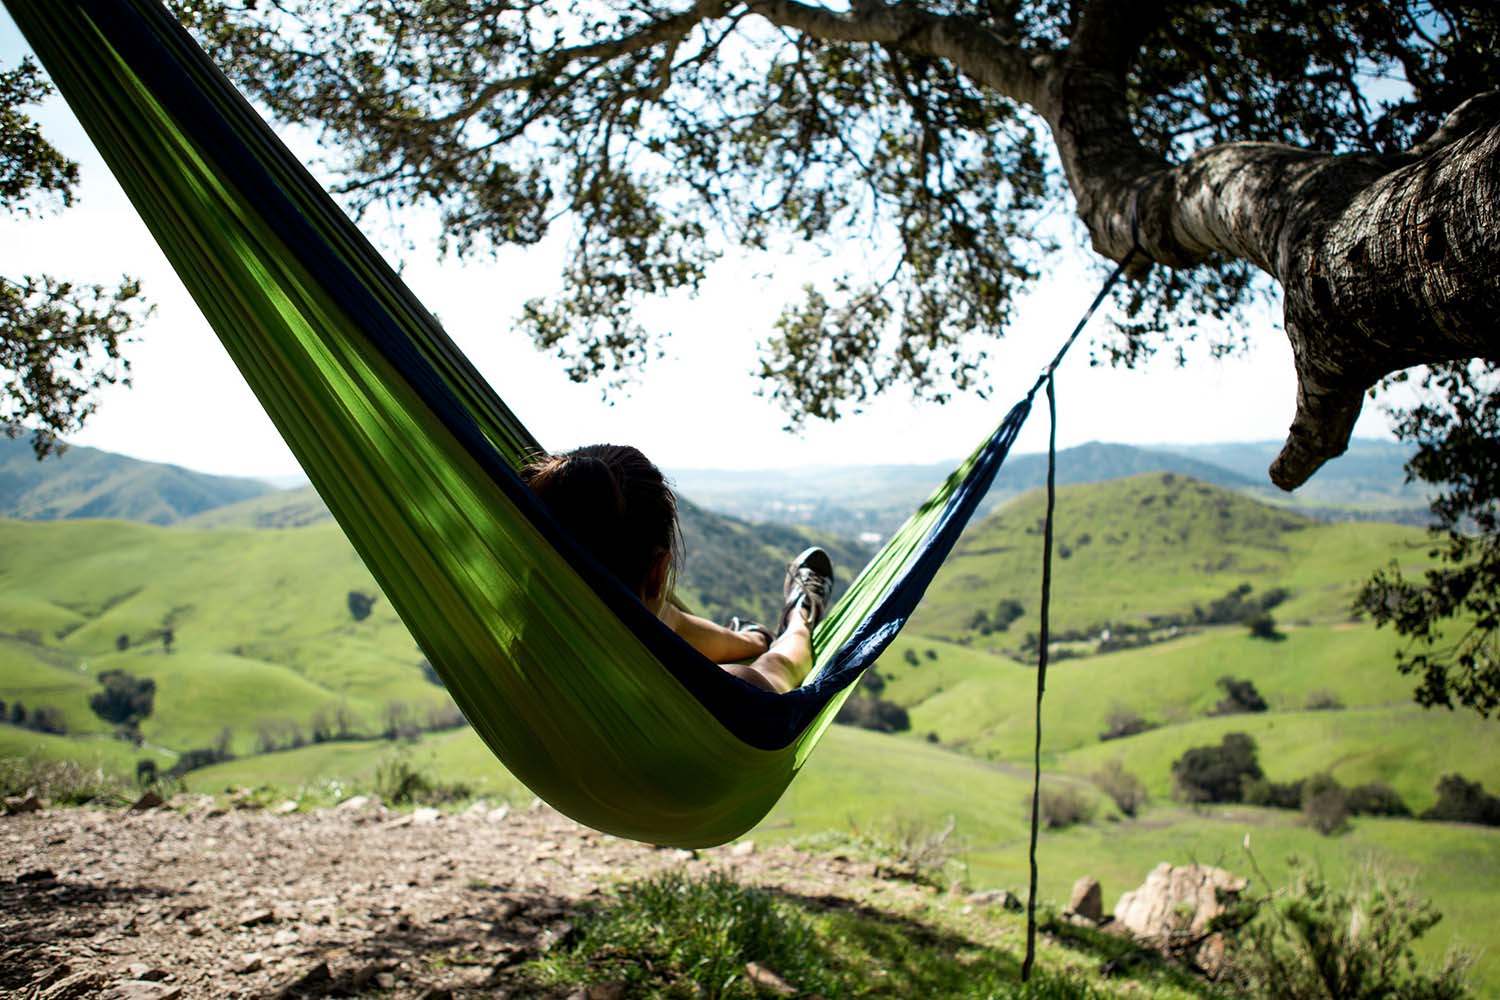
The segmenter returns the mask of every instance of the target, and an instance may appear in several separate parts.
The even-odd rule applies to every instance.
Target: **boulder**
[[[1103,918],[1102,891],[1099,881],[1089,876],[1082,876],[1074,885],[1066,913],[1071,916],[1096,924],[1102,923]]]
[[[1122,895],[1114,910],[1114,919],[1118,926],[1170,956],[1187,959],[1211,974],[1221,964],[1225,945],[1221,935],[1208,933],[1209,923],[1228,908],[1248,886],[1248,880],[1220,868],[1204,865],[1176,866],[1163,862],[1154,869],[1140,887]]]
[[[966,897],[968,902],[975,905],[990,906],[997,905],[1008,911],[1018,912],[1024,909],[1024,901],[1017,895],[1007,890],[1001,889],[992,889],[973,892]]]

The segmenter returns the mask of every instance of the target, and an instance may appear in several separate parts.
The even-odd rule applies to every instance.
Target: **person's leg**
[[[789,565],[784,589],[785,603],[781,618],[781,632],[766,652],[748,664],[727,666],[726,670],[759,687],[778,693],[789,691],[800,685],[811,671],[813,660],[811,633],[829,605],[833,583],[833,570],[830,557],[823,549],[814,547],[805,551]]]
[[[775,693],[785,693],[800,685],[812,668],[813,659],[810,627],[804,613],[799,610],[793,612],[785,631],[777,637],[768,650],[749,663],[725,665],[724,670],[752,684]]]

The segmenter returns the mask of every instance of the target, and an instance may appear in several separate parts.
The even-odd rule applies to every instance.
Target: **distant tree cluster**
[[[0,699],[0,721],[17,727],[54,735],[65,735],[67,731],[66,722],[60,710],[51,706],[36,706],[30,709],[22,702],[17,701],[9,705]]]
[[[1099,740],[1104,741],[1123,738],[1145,732],[1158,727],[1158,724],[1147,720],[1134,710],[1122,705],[1115,705],[1106,716],[1104,731],[1100,733]]]
[[[885,680],[874,668],[866,671],[856,689],[841,707],[835,718],[836,723],[887,733],[902,732],[910,730],[910,718],[905,708],[879,697],[885,688]]]
[[[989,635],[996,632],[1003,632],[1009,629],[1010,625],[1024,615],[1025,610],[1021,602],[1011,598],[1001,599],[992,611],[981,609],[975,612],[969,623],[969,629],[983,635]]]
[[[1213,716],[1248,713],[1262,713],[1267,711],[1269,706],[1250,680],[1234,678],[1226,675],[1215,681],[1224,696],[1208,713]]]
[[[1442,777],[1437,784],[1438,800],[1434,806],[1421,814],[1422,819],[1427,820],[1474,823],[1489,826],[1500,826],[1500,798],[1485,792],[1481,783],[1468,781],[1458,774],[1449,774]]]
[[[358,622],[366,620],[371,614],[378,597],[358,590],[352,590],[347,593],[346,602],[349,611],[354,620]]]
[[[150,715],[153,709],[156,686],[154,679],[134,676],[124,670],[105,670],[96,676],[103,690],[90,697],[89,706],[98,717],[115,725],[117,735],[136,744],[140,743],[139,723]]]

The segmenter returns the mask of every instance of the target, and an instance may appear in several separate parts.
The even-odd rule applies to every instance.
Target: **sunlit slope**
[[[1053,626],[1059,632],[1099,628],[1110,623],[1145,624],[1151,615],[1191,614],[1194,605],[1205,605],[1245,582],[1261,592],[1275,586],[1290,588],[1294,596],[1275,612],[1278,620],[1347,620],[1350,599],[1361,577],[1392,559],[1419,564],[1425,559],[1424,533],[1415,528],[1373,523],[1320,523],[1202,482],[1171,474],[1149,474],[1103,483],[1059,489],[1056,519]],[[1020,601],[1025,613],[1006,630],[972,640],[995,649],[1017,647],[1026,633],[1036,631],[1045,497],[1038,491],[1014,500],[971,528],[934,582],[914,620],[915,632],[953,638],[969,635],[975,612],[992,610],[1003,600]]]
[[[378,599],[369,618],[356,622],[347,604],[350,591],[378,595],[378,588],[332,523],[288,532],[165,529],[123,522],[0,522],[0,688],[0,697],[55,707],[65,715],[71,733],[109,730],[86,706],[101,671],[118,668],[157,681],[156,708],[140,729],[147,740],[179,751],[209,744],[225,726],[234,730],[234,749],[248,751],[262,722],[291,722],[305,727],[315,714],[343,706],[368,730],[390,701],[408,702],[420,712],[446,703],[446,694],[422,678],[419,652],[388,604]]]

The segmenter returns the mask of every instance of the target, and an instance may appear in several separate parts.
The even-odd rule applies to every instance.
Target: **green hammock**
[[[816,631],[817,663],[807,684],[788,695],[769,695],[732,678],[687,647],[558,528],[513,471],[542,449],[301,164],[156,0],[4,0],[7,6],[313,483],[475,729],[510,771],[556,809],[600,830],[655,843],[702,847],[730,840],[760,821],[799,770],[858,678],[902,626],[996,473],[1028,413],[1035,387],[863,571]]]

